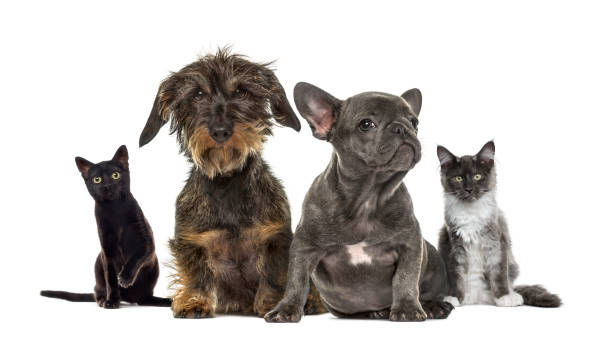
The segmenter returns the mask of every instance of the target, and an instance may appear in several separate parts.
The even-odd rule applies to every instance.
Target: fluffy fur
[[[456,157],[444,147],[438,147],[438,155],[441,166],[441,181],[444,189],[445,215],[445,225],[440,233],[439,250],[445,260],[449,277],[450,295],[444,299],[456,306],[474,304],[492,304],[502,307],[518,306],[524,304],[545,307],[558,307],[562,302],[557,296],[548,292],[540,286],[529,286],[513,287],[513,283],[519,273],[518,266],[512,253],[510,237],[504,215],[498,207],[495,196],[496,190],[496,173],[494,163],[495,148],[493,142],[488,142],[476,156]]]

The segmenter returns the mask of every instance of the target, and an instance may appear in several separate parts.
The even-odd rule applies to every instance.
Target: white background
[[[3,339],[36,336],[76,338],[196,338],[237,337],[262,338],[434,338],[447,337],[498,338],[570,336],[603,337],[610,296],[610,143],[609,124],[612,87],[611,12],[604,2],[512,1],[505,5],[470,1],[385,2],[376,1],[336,4],[331,1],[271,2],[180,2],[131,4],[107,1],[95,4],[24,1],[0,4],[0,109],[2,113],[1,154],[1,305]],[[209,320],[174,320],[169,309],[126,306],[118,310],[102,310],[92,303],[72,303],[38,297],[39,290],[50,288],[89,293],[94,285],[93,264],[99,249],[93,205],[72,159],[78,155],[95,162],[109,159],[119,145],[126,144],[131,155],[132,190],[152,225],[161,262],[170,260],[166,244],[174,229],[174,201],[186,178],[187,166],[166,126],[148,146],[138,150],[137,142],[161,79],[203,54],[227,44],[256,61],[276,60],[277,75],[291,97],[294,83],[307,80],[341,99],[369,89],[397,94],[415,86],[422,90],[424,99],[420,128],[424,157],[406,179],[424,235],[434,244],[444,216],[435,147],[441,143],[457,154],[475,153],[487,140],[495,138],[498,159],[499,201],[508,216],[515,254],[523,272],[517,283],[541,283],[564,298],[560,309],[475,307],[459,307],[447,320],[418,323],[340,320],[329,315],[306,317],[298,325],[269,325],[259,318],[224,316]],[[326,167],[332,147],[313,138],[304,120],[302,132],[277,127],[263,154],[285,186],[291,203],[294,223],[299,219],[301,202],[313,178]],[[155,294],[166,295],[168,268],[163,268]]]

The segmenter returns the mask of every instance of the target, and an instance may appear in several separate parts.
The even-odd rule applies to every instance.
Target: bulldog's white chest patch
[[[364,249],[367,245],[366,242],[360,242],[355,244],[345,246],[349,257],[349,261],[352,265],[365,264],[372,264],[372,257],[366,253]]]

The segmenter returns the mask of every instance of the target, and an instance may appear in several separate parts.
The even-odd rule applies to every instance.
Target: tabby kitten
[[[153,296],[153,291],[159,275],[159,266],[155,251],[152,231],[141,209],[130,191],[130,177],[127,148],[123,145],[116,152],[112,160],[95,164],[77,156],[75,161],[89,192],[95,201],[95,215],[102,249],[95,262],[95,273],[96,283],[93,293],[75,293],[60,291],[41,291],[42,296],[57,298],[78,302],[96,302],[102,308],[118,308],[120,300],[141,305],[158,306],[170,306],[172,300]]]
[[[505,218],[496,201],[496,173],[494,163],[495,144],[491,141],[484,145],[477,155],[457,157],[442,146],[438,146],[437,153],[441,167],[441,182],[444,189],[445,215],[445,224],[440,233],[439,250],[446,264],[449,278],[450,294],[445,300],[455,306],[474,304],[492,304],[505,307],[518,306],[523,304],[544,307],[558,307],[561,303],[560,298],[538,285],[513,287],[513,283],[518,275],[519,270],[511,249],[511,242]]]

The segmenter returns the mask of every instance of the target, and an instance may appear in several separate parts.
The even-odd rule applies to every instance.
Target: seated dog
[[[274,120],[299,132],[300,124],[287,99],[283,88],[268,65],[251,62],[224,49],[213,55],[208,55],[173,74],[161,83],[148,120],[140,138],[141,147],[151,141],[165,123],[171,120],[171,133],[175,133],[181,150],[193,165],[188,179],[176,202],[175,238],[169,241],[176,271],[172,308],[175,318],[211,318],[215,312],[264,315],[281,299],[285,285],[289,251],[292,235],[289,205],[281,183],[274,177],[261,156],[263,144],[270,134]],[[306,307],[307,313],[320,313],[324,311],[317,294],[313,293]]]
[[[277,306],[264,317],[269,322],[296,322],[300,320],[308,293],[310,276],[316,286],[326,308],[336,316],[379,319],[387,318],[393,321],[421,321],[427,318],[446,318],[453,309],[452,305],[443,301],[448,289],[444,263],[435,248],[423,239],[413,211],[411,197],[402,181],[407,172],[421,159],[421,147],[417,137],[418,116],[422,101],[419,89],[409,90],[400,97],[383,93],[371,92],[363,93],[342,101],[308,83],[300,83],[295,87],[294,94],[297,109],[308,122],[316,138],[329,141],[335,147],[330,164],[314,181],[304,200],[302,215],[291,246],[287,287],[283,298]]]

